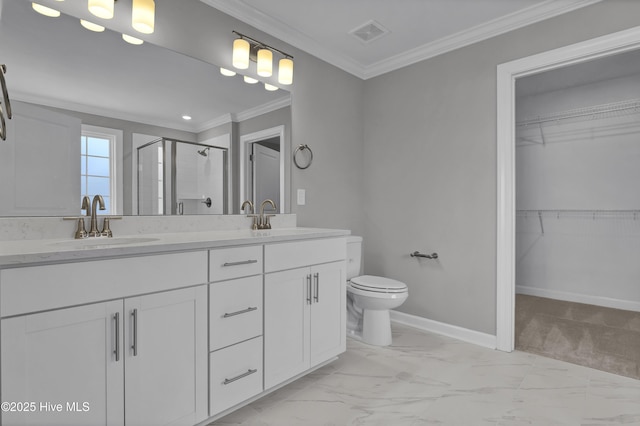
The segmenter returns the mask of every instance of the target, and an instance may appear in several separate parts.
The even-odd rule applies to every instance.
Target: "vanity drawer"
[[[213,351],[246,340],[262,335],[263,299],[263,275],[254,276],[210,284],[209,300],[210,314],[210,350]]]
[[[263,391],[263,363],[262,356],[263,350],[262,337],[258,337],[215,352],[210,353],[210,416],[217,414],[258,394]]]
[[[307,266],[317,264],[343,260],[346,260],[346,238],[332,238],[328,239],[321,239],[269,244],[265,246],[265,273]]]
[[[263,271],[263,248],[260,244],[259,246],[254,246],[234,247],[214,250],[210,250],[209,254],[210,264],[209,280],[212,282],[253,275],[261,274]]]

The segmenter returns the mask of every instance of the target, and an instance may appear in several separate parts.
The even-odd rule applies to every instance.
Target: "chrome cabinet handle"
[[[137,313],[137,309],[133,309],[131,313],[132,318],[133,322],[133,343],[131,347],[133,351],[133,356],[137,356],[138,349],[137,338],[137,330],[138,326],[137,321],[138,317]]]
[[[257,372],[259,370],[255,369],[249,369],[248,371],[244,373],[230,379],[225,379],[223,383],[223,385],[227,385],[238,380],[248,376]]]
[[[258,262],[258,260],[252,259],[250,260],[241,261],[235,262],[227,262],[222,265],[224,267],[235,266],[242,265],[253,264]]]
[[[226,313],[221,317],[226,318],[227,318],[242,314],[250,312],[255,311],[259,308],[256,307],[249,307],[246,309],[230,313]]]
[[[315,273],[314,275],[315,289],[314,296],[314,300],[316,303],[319,302],[319,273]]]
[[[307,304],[312,304],[312,292],[311,285],[312,287],[311,280],[311,274],[308,274],[306,278],[307,278],[307,296],[306,301],[307,299]]]
[[[115,360],[117,362],[119,362],[120,343],[119,321],[120,323],[119,314],[118,312],[113,315],[113,319],[115,320],[115,350],[114,348]]]

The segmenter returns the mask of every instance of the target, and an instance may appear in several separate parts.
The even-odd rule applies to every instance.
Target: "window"
[[[118,160],[117,153],[122,151],[118,148],[122,143],[122,131],[83,125],[81,139],[81,188],[80,201],[86,195],[92,200],[95,195],[101,195],[105,202],[105,210],[97,212],[101,214],[114,215],[122,214],[121,203],[122,195],[119,189],[123,186],[118,184],[121,180],[121,167],[117,165],[122,162]]]

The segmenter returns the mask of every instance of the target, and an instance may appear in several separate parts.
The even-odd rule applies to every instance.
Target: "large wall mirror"
[[[124,41],[121,34],[113,31],[93,32],[83,28],[77,18],[63,14],[55,19],[43,16],[33,11],[30,0],[0,0],[0,63],[7,65],[6,79],[13,108],[13,119],[7,121],[7,140],[0,142],[0,216],[67,216],[80,214],[81,195],[103,195],[108,203],[108,214],[222,214],[239,213],[241,181],[266,178],[239,175],[254,172],[242,166],[240,142],[243,135],[283,126],[285,130],[278,141],[270,140],[265,144],[280,161],[275,163],[280,170],[268,174],[282,190],[278,212],[288,212],[289,206],[284,157],[291,144],[291,96],[286,90],[267,91],[262,83],[246,84],[240,75],[229,77],[221,75],[219,67],[148,43],[133,45]]]

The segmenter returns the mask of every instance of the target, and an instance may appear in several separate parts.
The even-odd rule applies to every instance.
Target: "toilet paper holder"
[[[438,259],[438,255],[437,253],[433,253],[429,255],[421,253],[419,251],[415,251],[409,255],[412,257],[420,257],[430,259]]]

